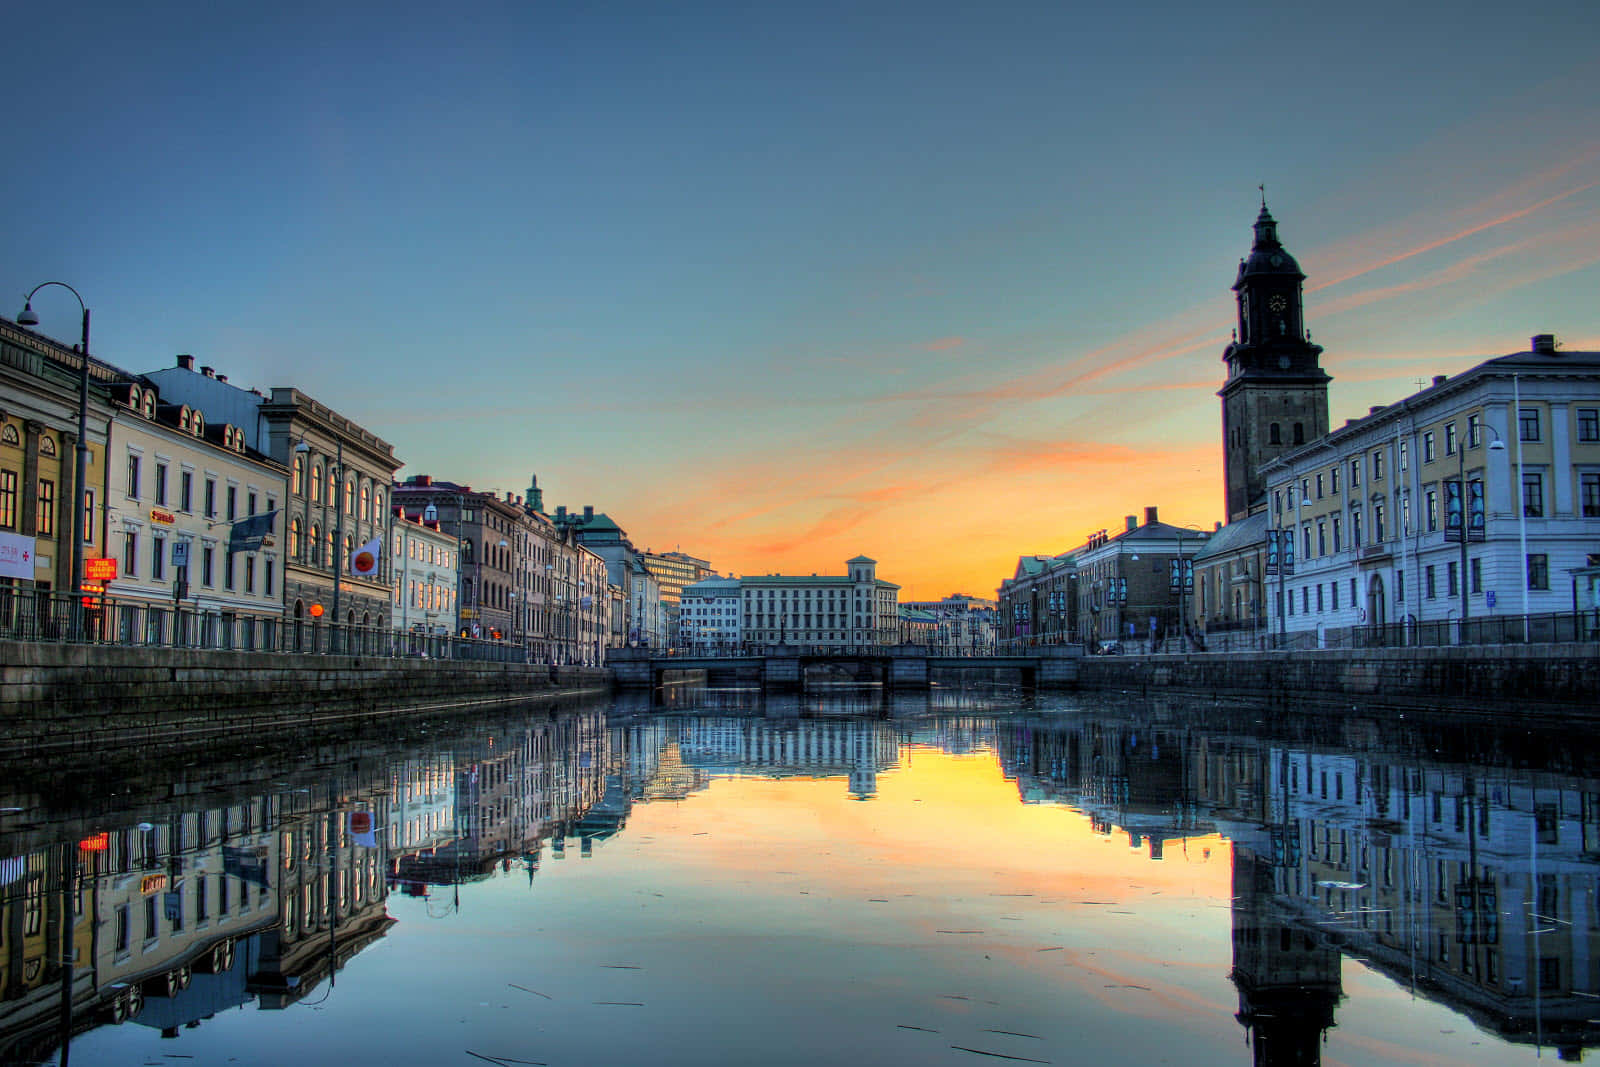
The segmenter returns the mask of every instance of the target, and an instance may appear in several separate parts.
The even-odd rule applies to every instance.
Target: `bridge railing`
[[[535,662],[523,644],[392,629],[387,626],[363,626],[308,619],[285,619],[281,614],[249,613],[106,596],[82,598],[56,592],[22,591],[0,585],[0,640],[307,654],[334,654],[388,658],[430,658],[503,662]]]

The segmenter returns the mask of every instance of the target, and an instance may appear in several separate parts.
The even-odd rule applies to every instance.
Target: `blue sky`
[[[916,597],[991,591],[1021,553],[1062,550],[1152,503],[1169,519],[1208,526],[1221,515],[1219,357],[1233,319],[1230,286],[1264,182],[1285,241],[1308,273],[1307,319],[1332,374],[1334,422],[1549,331],[1572,347],[1600,348],[1600,80],[1593,73],[1600,5],[1538,2],[1495,11],[1445,4],[1266,5],[659,5],[279,6],[249,12],[208,5],[37,9],[18,25],[10,66],[13,139],[0,278],[20,297],[46,278],[73,283],[94,308],[96,353],[134,370],[166,366],[183,351],[247,386],[297,385],[393,442],[407,469],[520,492],[536,470],[550,506],[594,504],[620,520],[641,547],[683,547],[728,571],[835,571],[861,551]],[[70,297],[40,295],[44,332],[76,336]]]

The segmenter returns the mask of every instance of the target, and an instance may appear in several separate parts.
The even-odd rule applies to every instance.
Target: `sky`
[[[1513,8],[1443,4],[926,3],[310,5],[38,5],[19,22],[7,53],[11,148],[0,203],[0,282],[16,305],[40,281],[71,283],[93,309],[93,353],[134,372],[168,367],[183,352],[246,387],[296,386],[393,443],[403,470],[521,494],[536,473],[548,508],[592,505],[616,518],[640,549],[688,551],[724,573],[844,573],[844,560],[865,552],[906,599],[991,595],[1022,554],[1060,553],[1154,505],[1164,520],[1209,529],[1224,516],[1219,400],[1237,260],[1247,252],[1263,183],[1283,240],[1306,272],[1306,322],[1324,353],[1333,425],[1551,332],[1569,349],[1600,349],[1600,4],[1531,0]],[[75,341],[78,305],[58,289],[36,299],[42,333]]]

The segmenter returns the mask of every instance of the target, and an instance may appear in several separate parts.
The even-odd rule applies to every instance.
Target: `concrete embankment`
[[[119,751],[210,745],[235,748],[258,742],[430,713],[444,713],[609,690],[609,673],[605,669],[465,661],[255,653],[209,650],[0,642],[0,758],[80,751]]]
[[[1164,689],[1222,695],[1264,695],[1278,698],[1319,700],[1347,697],[1365,702],[1397,705],[1459,703],[1467,711],[1475,704],[1524,704],[1563,709],[1563,713],[1600,718],[1600,645],[1559,644],[1319,650],[1284,652],[1085,657],[1078,666],[1081,688],[1144,691]]]

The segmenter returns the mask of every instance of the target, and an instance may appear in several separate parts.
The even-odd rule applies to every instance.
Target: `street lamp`
[[[1455,534],[1460,544],[1459,576],[1462,616],[1458,643],[1466,644],[1468,623],[1470,616],[1470,597],[1471,593],[1468,570],[1468,543],[1471,538],[1472,525],[1471,502],[1465,475],[1464,455],[1470,441],[1462,440],[1457,447],[1458,465],[1458,479],[1452,517],[1455,521],[1453,525],[1447,520],[1446,539]],[[1486,447],[1488,452],[1505,452],[1507,447],[1494,427],[1484,424],[1485,428],[1496,438]],[[1513,499],[1521,506],[1517,494],[1513,492]]]
[[[47,281],[33,288],[25,299],[25,306],[17,317],[18,324],[30,327],[38,325],[40,320],[31,307],[31,297],[44,287],[55,286],[67,289],[79,301],[81,312],[80,364],[77,429],[75,452],[75,500],[67,501],[73,515],[69,583],[73,606],[71,614],[73,634],[77,636],[81,607],[80,592],[82,577],[86,527],[93,517],[84,513],[83,503],[86,491],[88,448],[86,437],[88,404],[90,312],[79,293],[70,285],[57,281]]]
[[[334,553],[333,626],[331,635],[332,651],[338,653],[339,634],[341,624],[340,605],[344,546],[343,539],[344,478],[345,474],[342,459],[342,439],[336,439],[336,456],[334,468],[337,472],[337,488],[333,502],[336,521]],[[295,447],[295,453],[309,454],[312,448],[302,437]]]

